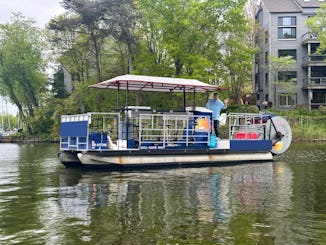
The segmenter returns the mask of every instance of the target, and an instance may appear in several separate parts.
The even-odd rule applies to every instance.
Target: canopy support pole
[[[195,110],[196,104],[196,97],[195,96],[196,92],[194,87],[193,94],[193,110]]]
[[[128,101],[129,89],[129,85],[127,80],[126,89],[126,99],[125,100],[126,108],[128,108]]]
[[[186,94],[185,87],[183,87],[183,105],[185,111],[186,109]]]
[[[125,112],[126,128],[126,146],[128,149],[128,142],[129,134],[128,130],[129,128],[129,124],[128,111],[129,113],[128,107],[128,103],[129,89],[129,85],[127,80],[126,95],[126,105]]]
[[[118,85],[116,97],[116,107],[118,111],[119,109],[119,99],[120,85]]]

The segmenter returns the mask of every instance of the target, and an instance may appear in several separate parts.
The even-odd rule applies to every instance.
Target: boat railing
[[[262,140],[266,139],[266,125],[269,119],[269,115],[267,114],[242,113],[231,113],[228,115],[229,123],[229,139],[244,140]]]
[[[138,135],[139,148],[144,149],[155,149],[178,148],[193,146],[194,147],[207,147],[209,137],[211,121],[210,123],[210,117],[205,115],[195,115],[187,112],[181,113],[148,114],[140,114],[139,117],[139,137]]]
[[[99,151],[113,150],[134,149],[159,149],[192,147],[201,148],[207,147],[211,128],[211,115],[199,112],[167,112],[163,113],[159,112],[147,111],[146,112],[132,113],[125,114],[117,113],[91,113],[75,115],[65,115],[61,117],[60,142],[60,150],[86,151],[90,150]]]
[[[118,138],[120,127],[119,129],[120,121],[120,113],[86,113],[88,114],[66,115],[61,115],[60,136],[60,150],[75,150],[79,151],[96,150],[107,150],[110,146],[110,142],[112,145],[112,141],[119,143]]]

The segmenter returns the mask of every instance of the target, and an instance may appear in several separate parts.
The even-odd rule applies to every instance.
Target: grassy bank
[[[288,121],[292,129],[292,132],[293,140],[298,141],[326,141],[326,116],[313,116],[315,117],[309,116],[284,116]]]

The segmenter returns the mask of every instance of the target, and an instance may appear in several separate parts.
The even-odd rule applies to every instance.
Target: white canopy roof
[[[214,91],[221,90],[218,86],[210,85],[194,79],[173,78],[169,77],[142,76],[140,75],[122,75],[90,86],[88,87],[95,88],[116,89],[134,91],[160,92],[200,92],[202,93]]]

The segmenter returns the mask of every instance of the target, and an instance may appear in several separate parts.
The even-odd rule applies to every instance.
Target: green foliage
[[[72,75],[74,80],[79,81],[86,81],[91,77],[96,77],[96,81],[100,82],[102,78],[108,76],[104,73],[108,62],[113,59],[122,66],[118,68],[118,73],[129,73],[131,68],[132,50],[135,41],[132,32],[134,21],[133,1],[129,0],[103,0],[91,1],[65,0],[61,3],[68,12],[51,20],[48,27],[49,31],[49,37],[53,45],[55,52],[60,54],[59,60]],[[115,57],[117,53],[121,56],[119,62]],[[112,46],[112,39],[116,42]]]
[[[251,48],[246,42],[247,31],[249,31],[248,23],[243,13],[243,7],[244,1],[186,1],[160,0],[155,2],[147,0],[141,0],[137,2],[137,7],[140,13],[140,26],[137,30],[137,34],[143,38],[140,41],[135,63],[136,68],[135,73],[142,74],[159,75],[183,77],[193,77],[206,82],[221,84],[229,87],[235,103],[239,103],[243,87],[250,82],[250,74],[252,57],[256,50]]]
[[[325,114],[321,111],[317,109],[311,110],[301,108],[297,110],[282,111],[272,110],[271,111],[273,114],[284,117],[289,123],[291,127],[292,131],[293,139],[296,140],[303,141],[322,140],[326,140],[326,128],[325,123],[326,119]]]
[[[301,108],[296,110],[282,111],[275,111],[276,114],[284,116],[292,116],[296,117],[301,116],[305,116],[314,117],[323,116],[323,112],[317,109],[310,110],[302,108]]]
[[[318,109],[320,113],[321,113],[325,115],[326,115],[326,106],[319,106],[319,109]]]
[[[0,26],[0,89],[5,96],[9,97],[10,101],[16,105],[22,118],[34,117],[34,109],[39,105],[39,99],[46,89],[47,83],[47,79],[43,71],[45,67],[42,57],[42,48],[44,47],[40,30],[33,26],[34,22],[30,19],[26,19],[20,15],[14,15],[10,23]]]
[[[52,89],[55,98],[64,98],[68,97],[68,93],[64,85],[64,72],[62,68],[54,74],[54,76],[52,85]]]
[[[1,127],[0,128],[4,130],[4,131],[8,131],[19,128],[18,127],[18,117],[14,116],[9,114],[10,115],[1,115],[0,118],[1,121],[0,122]],[[1,125],[2,123],[3,121],[3,125]]]
[[[326,129],[325,125],[326,117],[324,116],[306,116],[308,115],[292,116],[293,115],[285,117],[289,122],[291,126],[292,130],[293,139],[296,140],[326,140]]]
[[[78,31],[80,23],[79,17],[75,15],[66,13],[56,17],[49,22],[47,36],[48,40],[51,45],[52,52],[53,52],[52,56],[55,57],[53,61],[58,62],[68,70],[75,81],[84,81],[88,76],[90,69],[94,68],[91,64],[91,57],[92,57],[89,39],[83,30]]]
[[[227,84],[230,90],[233,103],[241,104],[241,96],[245,87],[251,84],[251,71],[253,56],[258,50],[252,47],[247,38],[250,33],[249,23],[244,14],[243,7],[244,2],[240,1],[237,6],[231,6],[227,13],[224,34],[219,40],[223,43],[221,51],[223,68],[224,74],[223,72],[220,76]]]
[[[279,57],[272,55],[269,58],[269,69],[274,78],[274,82],[283,82],[278,80],[278,73],[279,71],[288,69],[290,66],[296,62],[293,58],[292,56]]]
[[[51,106],[47,106],[45,107],[40,107],[36,110],[35,115],[35,116],[30,122],[30,126],[32,130],[30,136],[36,136],[42,139],[46,139],[51,135],[53,128],[54,124],[53,115],[54,112],[52,107]]]
[[[257,113],[259,112],[259,108],[255,105],[241,105],[231,104],[233,105],[229,105],[226,110],[227,113]]]
[[[317,10],[316,15],[312,17],[307,19],[306,23],[308,27],[314,36],[316,36],[319,41],[320,41],[320,45],[318,51],[320,52],[324,50],[326,50],[326,30],[325,32],[326,24],[326,3],[322,3],[324,4],[321,4],[319,9]]]

